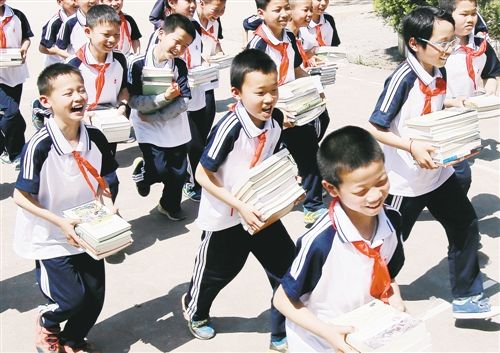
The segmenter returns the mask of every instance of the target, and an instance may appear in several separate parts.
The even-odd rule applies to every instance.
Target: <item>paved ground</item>
[[[104,309],[95,328],[88,335],[105,353],[134,352],[264,352],[269,340],[268,310],[271,292],[264,273],[252,256],[240,275],[216,298],[211,314],[219,334],[212,341],[198,341],[189,335],[180,311],[180,297],[187,288],[200,235],[193,222],[196,215],[196,204],[185,200],[183,205],[190,215],[185,223],[173,223],[154,211],[161,190],[157,185],[147,199],[137,196],[130,178],[132,160],[140,153],[136,143],[119,145],[118,159],[121,190],[117,201],[123,216],[133,224],[135,243],[123,253],[107,260],[107,296]],[[406,244],[406,264],[398,279],[410,313],[424,319],[432,335],[434,352],[499,352],[499,317],[491,321],[456,321],[451,318],[449,283],[447,273],[445,233],[440,225],[424,212]],[[33,263],[17,257],[11,249],[16,208],[11,197],[16,176],[11,167],[2,165],[0,179],[1,253],[0,262],[0,352],[33,352],[33,319],[36,306],[43,301],[34,280]],[[487,147],[473,163],[473,183],[469,194],[480,219],[481,243],[480,258],[487,293],[498,306],[500,212],[499,183],[498,120],[481,120],[482,137]],[[349,124],[365,125],[389,71],[356,64],[346,64],[339,70],[337,84],[327,88],[328,108],[333,119],[330,130]],[[372,15],[370,1],[339,1],[330,8],[336,19],[342,40],[350,51],[350,57],[360,57],[363,64],[380,53],[393,52],[397,42],[395,35]],[[11,5],[24,11],[31,23],[36,36],[30,51],[29,63],[32,77],[26,84],[22,107],[26,118],[28,102],[36,95],[34,83],[41,66],[41,59],[36,50],[42,24],[54,11],[55,1],[9,1]],[[254,11],[254,2],[230,0],[223,20],[225,37],[224,46],[229,52],[240,47],[241,19]],[[143,33],[147,37],[151,28],[146,20],[153,1],[126,0],[126,10],[136,18]],[[294,211],[283,220],[294,239],[304,232],[300,211]],[[227,70],[222,75],[221,85],[216,94],[222,108],[230,97]],[[29,126],[27,136],[34,130]]]

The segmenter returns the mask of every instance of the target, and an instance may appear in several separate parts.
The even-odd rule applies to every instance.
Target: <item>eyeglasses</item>
[[[423,38],[417,38],[417,39],[428,44],[438,51],[445,52],[459,44],[460,39],[456,37],[452,40],[447,42],[432,42]]]

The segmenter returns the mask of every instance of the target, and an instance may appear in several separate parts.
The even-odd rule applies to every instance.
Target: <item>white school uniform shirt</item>
[[[397,68],[395,72],[386,80],[383,91],[369,120],[371,123],[387,129],[396,135],[406,138],[411,129],[405,126],[405,120],[420,116],[423,110],[425,100],[425,96],[422,92],[419,85],[419,79],[433,90],[435,86],[436,77],[442,77],[441,71],[435,68],[433,76],[429,75],[412,54],[408,53],[407,60]],[[390,194],[400,196],[413,197],[423,195],[436,189],[444,183],[454,172],[453,167],[441,167],[432,170],[420,168],[414,161],[413,157],[409,152],[389,146],[384,145],[385,165],[390,182]],[[445,93],[431,98],[431,108],[433,112],[443,109]]]
[[[190,63],[190,67],[188,64],[186,52],[182,58],[186,63],[189,70],[202,64],[202,41],[199,26],[199,24],[193,20],[191,21],[195,26],[196,35],[193,41],[190,45],[186,51],[189,50],[191,56]],[[188,103],[188,111],[198,111],[206,106],[205,91],[205,85],[202,85],[198,87],[190,87],[191,91],[191,99]]]
[[[202,54],[205,56],[212,56],[216,54],[216,50],[217,42],[213,38],[203,33],[201,34],[202,46]],[[200,20],[197,12],[196,11],[192,19],[197,22],[200,26],[202,28],[208,32],[213,34],[214,38],[218,38],[219,30],[219,21],[208,21],[206,29],[202,24]],[[203,85],[205,91],[212,90],[220,86],[217,80],[216,82],[211,82]]]
[[[69,17],[66,14],[62,8],[45,24],[42,30],[42,34],[40,44],[45,47],[50,48],[57,44],[56,43],[60,31],[61,31]],[[61,63],[66,60],[60,56],[56,55],[51,55],[43,54],[44,58],[44,67],[57,63]]]
[[[321,15],[318,23],[311,20],[308,25],[300,28],[301,35],[304,39],[308,46],[311,45],[318,48],[319,44],[316,39],[316,26],[321,25],[321,29],[322,37],[327,46],[337,46],[341,43],[336,32],[336,28],[332,27],[331,23],[335,24],[333,17],[329,13]],[[329,20],[325,19],[327,15]]]
[[[283,42],[288,44],[287,49],[287,53],[289,61],[289,64],[286,77],[284,84],[295,80],[295,67],[299,67],[302,62],[299,53],[294,50],[295,43],[291,42],[288,31],[284,30],[282,41],[275,37],[273,33],[265,23],[262,23],[262,28],[269,40],[274,45],[278,45]],[[247,48],[253,48],[261,50],[268,54],[275,63],[279,72],[279,66],[282,61],[282,57],[281,53],[270,46],[259,36],[255,35],[250,41],[247,46]]]
[[[468,73],[466,61],[466,54],[464,49],[458,44],[453,50],[452,54],[448,58],[445,66],[447,74],[447,89],[446,98],[465,97],[473,96],[476,90],[472,81]],[[483,54],[477,57],[473,57],[472,62],[474,70],[476,85],[476,87],[481,87],[481,75],[487,59],[485,52]],[[467,47],[477,50],[479,47],[475,43],[473,34],[469,35]]]
[[[25,38],[34,37],[26,18],[22,12],[7,5],[4,5],[4,15],[0,18],[0,22],[8,17],[12,17],[9,23],[6,24],[3,29],[6,39],[6,48],[20,48],[24,37]],[[16,66],[4,68],[0,68],[0,83],[13,87],[25,82],[25,80],[29,77],[29,73],[27,64],[26,62],[20,66]]]
[[[135,135],[138,142],[151,144],[160,147],[169,148],[179,146],[188,143],[191,139],[191,135],[187,113],[183,112],[177,116],[167,119],[162,119],[143,121],[139,118],[137,109],[131,109],[130,119],[134,128]],[[130,66],[131,70],[129,80],[130,85],[129,91],[131,96],[142,94],[142,69],[145,67],[168,67],[173,71],[174,79],[178,83],[181,91],[181,95],[188,94],[187,83],[187,71],[185,67],[183,81],[179,80],[179,69],[175,63],[177,61],[184,63],[181,59],[168,60],[161,63],[154,62],[153,50],[156,45],[154,41],[150,45],[146,54],[136,58],[132,61]]]
[[[117,164],[110,153],[107,141],[102,133],[93,127],[80,124],[80,138],[77,147],[73,149],[60,130],[54,118],[47,120],[46,125],[33,136],[23,149],[21,156],[21,169],[16,184],[16,188],[29,193],[40,203],[42,207],[62,217],[63,211],[93,200],[95,196],[83,176],[72,154],[73,150],[79,151],[101,175],[106,175],[116,170]],[[19,256],[30,259],[46,259],[83,253],[84,249],[71,246],[59,227],[19,207],[17,214],[15,226],[14,249]],[[89,173],[89,180],[96,191],[98,187],[97,182]]]
[[[118,50],[127,56],[131,54],[132,48],[132,41],[140,39],[142,36],[136,22],[135,21],[132,16],[123,13],[123,17],[124,16],[127,23],[128,31],[130,35],[130,40],[125,36],[124,35],[123,45],[120,49],[117,44],[117,47],[114,48]],[[121,31],[121,27],[120,25],[120,29]]]
[[[393,224],[400,224],[400,214],[393,209],[382,210],[378,216],[378,226],[371,242],[363,239],[338,202],[334,207],[334,217],[337,230],[333,228],[328,211],[323,215],[306,234],[297,241],[298,253],[290,268],[281,281],[284,292],[293,301],[299,301],[319,319],[325,322],[332,322],[336,317],[360,307],[374,299],[370,293],[374,260],[363,254],[352,245],[352,241],[365,241],[371,249],[381,246],[380,253],[388,267],[391,278],[395,278],[404,264],[404,256],[401,238]],[[335,352],[325,340],[287,319],[286,330],[289,352]]]
[[[259,162],[266,159],[274,153],[281,134],[281,128],[274,118],[282,119],[280,110],[273,110],[273,118],[266,121],[263,128],[259,128],[253,123],[241,102],[236,105],[234,112],[227,113],[213,128],[209,136],[205,148],[199,163],[208,170],[212,171],[225,189],[230,191],[234,184],[248,171],[258,145],[258,136],[266,130],[266,141],[260,157]],[[220,200],[203,189],[196,224],[203,231],[218,231],[232,227],[241,222],[239,213]]]
[[[85,34],[84,29],[86,25],[86,18],[84,14],[79,10],[75,14],[68,18],[68,19],[62,27],[59,34],[56,44],[60,49],[67,50],[69,55],[73,55],[83,46],[88,43],[88,39]]]
[[[121,90],[127,86],[127,65],[126,60],[123,54],[117,51],[113,51],[108,53],[106,58],[105,63],[109,64],[105,72],[105,82],[100,95],[98,104],[110,104],[117,107],[118,101],[118,96]],[[79,69],[83,77],[85,86],[88,96],[88,103],[89,105],[95,102],[96,98],[96,86],[95,84],[98,74],[97,70],[84,64],[78,57],[75,56],[68,58],[67,63]],[[86,44],[84,52],[88,64],[99,64],[93,56],[90,50],[90,44]]]

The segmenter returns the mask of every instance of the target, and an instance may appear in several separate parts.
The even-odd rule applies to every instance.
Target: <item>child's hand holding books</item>
[[[181,95],[179,86],[176,82],[172,82],[171,84],[166,90],[164,94],[164,98],[167,100],[172,100]]]
[[[335,349],[336,352],[343,352],[341,353],[350,352],[359,352],[356,350],[346,342],[346,336],[354,331],[354,328],[351,326],[343,326],[331,324],[327,324],[328,327],[326,328],[327,332],[326,339],[330,346]]]
[[[242,202],[241,201],[241,206],[237,210],[242,218],[243,218],[246,224],[247,224],[254,234],[266,223],[261,220],[262,214],[252,206],[246,203]]]
[[[415,140],[411,140],[410,145],[409,151],[412,156],[417,164],[420,168],[429,169],[435,169],[439,167],[434,163],[431,153],[435,153],[436,149],[431,143]]]
[[[61,217],[59,224],[58,224],[61,230],[65,236],[69,244],[73,246],[78,248],[80,247],[79,238],[80,238],[75,232],[75,226],[82,222],[78,219],[74,219]]]

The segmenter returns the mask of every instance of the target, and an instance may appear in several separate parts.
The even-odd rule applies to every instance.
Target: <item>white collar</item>
[[[283,31],[283,39],[282,41],[275,37],[271,30],[269,28],[265,23],[262,23],[262,28],[264,32],[269,40],[273,45],[278,45],[284,42],[287,42],[287,37],[285,29]]]
[[[395,231],[385,213],[383,208],[378,215],[378,226],[371,242],[366,240],[362,237],[345,212],[339,202],[337,202],[334,207],[334,218],[338,236],[342,242],[365,241],[371,248],[375,248],[383,243],[384,239],[392,235]]]
[[[61,19],[63,23],[67,21],[67,19],[71,16],[69,16],[65,13],[64,9],[61,8],[58,12],[58,15],[60,19]]]
[[[319,25],[324,25],[326,22],[324,15],[320,15],[319,22],[317,23],[312,20],[309,23],[307,27],[312,29]]]
[[[426,86],[428,86],[438,77],[442,77],[442,75],[439,69],[434,67],[434,76],[431,76],[422,66],[417,59],[412,53],[408,52],[406,61],[417,76]]]
[[[274,127],[274,123],[272,116],[269,120],[265,121],[263,128],[257,127],[251,119],[248,113],[240,100],[235,107],[235,113],[241,123],[246,134],[250,138],[256,138],[264,132]]]
[[[99,65],[103,63],[98,63],[97,61],[90,50],[90,43],[87,43],[84,51],[84,55],[88,65]],[[109,52],[106,57],[105,64],[111,64],[113,61],[113,52]]]
[[[75,15],[79,23],[82,27],[85,27],[86,25],[86,16],[82,13],[80,9],[78,9]]]
[[[2,20],[8,17],[12,17],[14,16],[14,12],[13,12],[12,8],[5,4],[4,7],[4,14],[1,18],[0,16],[0,20]]]
[[[215,21],[208,20],[207,25],[207,27],[203,26],[203,25],[200,19],[197,11],[196,10],[193,16],[193,20],[199,23],[200,27],[201,27],[207,31],[209,31],[210,28],[215,26]],[[215,33],[214,34],[215,36]]]
[[[81,120],[79,129],[80,133],[78,145],[73,149],[70,144],[66,139],[59,128],[53,117],[48,120],[46,126],[49,134],[53,142],[54,147],[56,152],[60,155],[70,154],[74,151],[81,151],[79,152],[87,151],[91,149],[91,144],[90,139],[85,126]]]

